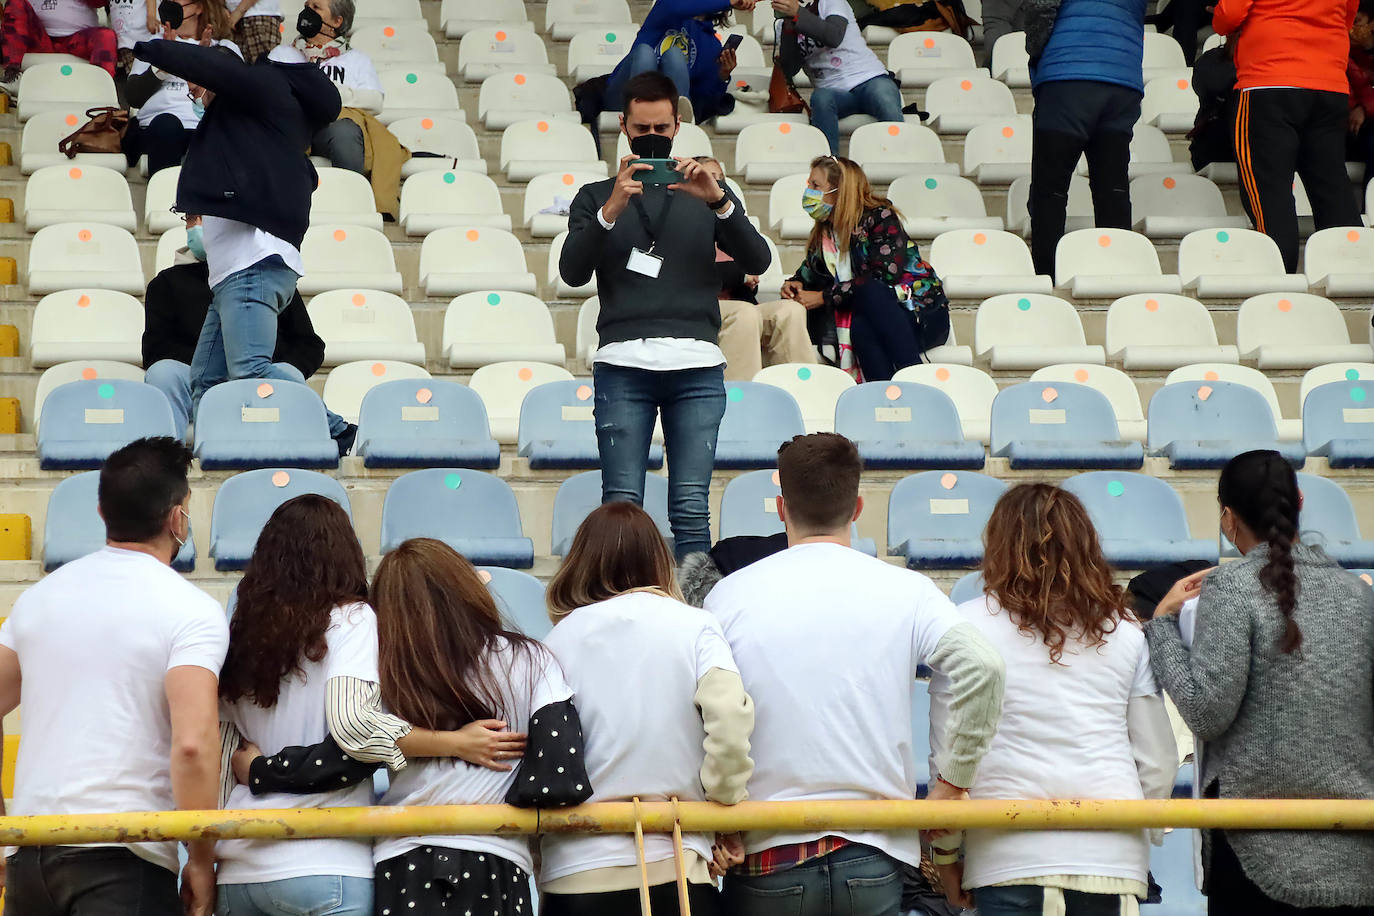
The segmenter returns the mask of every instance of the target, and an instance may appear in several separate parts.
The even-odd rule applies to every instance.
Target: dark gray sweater
[[[664,259],[657,279],[626,269],[632,247],[648,250],[651,244],[632,200],[608,232],[596,217],[614,187],[614,178],[583,186],[570,206],[569,230],[559,262],[561,277],[571,285],[586,284],[595,272],[601,309],[597,325],[600,344],[655,337],[695,339],[716,343],[720,320],[718,301],[719,279],[715,265],[717,245],[749,274],[763,274],[771,263],[767,243],[750,223],[738,201],[731,216],[722,220],[700,200],[680,190],[671,194],[671,208],[654,251]],[[643,196],[645,211],[652,226],[657,220],[668,193],[660,186],[646,186]]]
[[[1276,647],[1284,626],[1276,603],[1257,578],[1269,551],[1263,545],[1209,576],[1201,590],[1192,649],[1184,648],[1176,614],[1146,623],[1154,674],[1196,736],[1206,742],[1201,779],[1204,796],[1213,792],[1223,798],[1374,798],[1374,592],[1354,575],[1339,568],[1320,548],[1300,545],[1293,549],[1299,586],[1295,618],[1304,636],[1301,651],[1286,655]],[[1227,831],[1227,838],[1249,879],[1272,899],[1298,907],[1374,906],[1374,831]],[[1204,831],[1204,865],[1210,867],[1210,844]]]

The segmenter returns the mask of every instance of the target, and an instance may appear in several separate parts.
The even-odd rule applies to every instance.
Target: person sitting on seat
[[[27,0],[6,0],[0,16],[0,89],[12,98],[16,98],[22,62],[26,53],[66,53],[89,61],[115,77],[118,54],[116,36],[113,30],[99,26],[96,10],[105,5],[105,0],[48,0],[32,4]]]

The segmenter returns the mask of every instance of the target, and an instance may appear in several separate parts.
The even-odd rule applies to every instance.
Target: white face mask
[[[177,536],[173,531],[171,534],[172,538],[177,542],[179,552],[192,537],[191,522],[190,518],[184,507],[178,506],[186,522],[186,535],[184,539]]]

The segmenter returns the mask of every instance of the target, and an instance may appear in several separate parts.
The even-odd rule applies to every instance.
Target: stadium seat
[[[1318,544],[1339,564],[1348,568],[1365,568],[1374,566],[1374,541],[1362,539],[1356,515],[1347,492],[1332,479],[1305,473],[1298,473],[1298,485],[1303,499],[1299,522],[1301,536],[1303,543]]]
[[[271,467],[335,468],[339,462],[338,446],[330,437],[323,402],[306,384],[277,379],[266,380],[254,378],[231,380],[214,386],[206,391],[198,406],[195,419],[195,454],[204,470],[241,469]]]
[[[926,91],[924,108],[930,112],[930,127],[942,134],[966,134],[975,127],[989,120],[1004,119],[1017,113],[1015,100],[1010,89],[1004,83],[988,78],[984,71],[967,73],[939,78],[930,83]]]
[[[30,337],[30,358],[35,369],[73,360],[113,360],[136,364],[142,361],[142,335],[144,327],[144,309],[137,299],[125,293],[99,289],[71,289],[44,296],[33,310]]]
[[[573,286],[563,279],[559,267],[559,261],[564,243],[567,237],[567,231],[565,230],[556,235],[550,244],[545,281],[547,287],[554,290],[555,299],[585,299],[595,296],[597,291],[595,272],[587,284],[580,286]],[[577,352],[581,352],[580,344]]]
[[[1157,293],[1125,296],[1113,302],[1107,312],[1105,338],[1107,355],[1113,362],[1119,362],[1128,370],[1171,369],[1197,362],[1239,362],[1236,346],[1218,344],[1216,331],[1210,312],[1197,300],[1179,295]]]
[[[454,83],[443,73],[420,69],[385,69],[378,74],[384,93],[383,109],[376,117],[385,125],[412,118],[433,118],[444,117],[463,121],[464,117]]]
[[[297,283],[298,290],[304,297],[336,289],[363,288],[398,294],[403,293],[403,280],[395,265],[392,245],[380,230],[348,224],[315,224],[307,229],[301,249],[306,274]]]
[[[545,585],[539,579],[523,571],[495,566],[478,567],[478,574],[485,582],[507,627],[515,630],[533,639],[541,640],[547,637],[552,628],[545,596]]]
[[[1093,228],[1069,232],[1060,239],[1056,252],[1056,277],[1058,286],[1070,290],[1074,298],[1115,298],[1134,293],[1181,293],[1181,282],[1176,274],[1166,275],[1162,273],[1157,252],[1147,237],[1126,230]]]
[[[533,238],[553,238],[568,229],[568,215],[572,201],[584,185],[605,180],[607,176],[597,171],[580,170],[556,171],[534,176],[526,186],[523,202],[522,223]]]
[[[216,492],[212,516],[209,554],[215,561],[215,568],[221,571],[242,569],[247,565],[262,529],[278,506],[295,497],[308,494],[317,494],[335,500],[352,519],[350,502],[343,485],[337,480],[320,472],[300,469],[265,468],[238,473],[224,481]]]
[[[147,180],[144,214],[144,225],[147,232],[160,235],[170,229],[185,225],[181,213],[174,212],[175,199],[180,173],[180,165],[162,169]]]
[[[802,196],[809,176],[803,172],[778,178],[770,188],[768,200],[768,223],[771,231],[783,240],[807,239],[815,225],[815,220],[802,208]]]
[[[598,469],[568,476],[559,486],[554,500],[551,543],[551,555],[566,556],[578,528],[591,512],[602,504],[602,476]],[[674,541],[668,519],[668,486],[666,477],[656,474],[645,474],[645,480],[643,508],[648,512],[671,549]]]
[[[67,470],[99,467],[112,452],[139,438],[176,435],[170,405],[160,391],[143,382],[116,380],[80,380],[66,383],[53,390],[46,399],[44,420],[37,430],[37,452],[42,470]]]
[[[966,39],[952,33],[917,31],[898,35],[888,46],[887,69],[897,75],[901,86],[908,89],[927,86],[942,78],[954,76],[977,76],[978,70],[972,47]]]
[[[1146,474],[1111,471],[1096,471],[1070,476],[1061,483],[1062,488],[1081,499],[1097,531],[1104,555],[1110,564],[1119,568],[1144,568],[1191,560],[1215,563],[1218,559],[1218,542],[1214,539],[1192,539],[1182,499],[1166,481]]]
[[[439,56],[437,44],[429,33],[425,20],[404,20],[394,19],[385,24],[358,23],[349,36],[351,46],[367,54],[379,72],[395,68],[403,68],[410,72],[444,74],[445,68]]]
[[[1187,172],[1187,165],[1174,160],[1170,142],[1166,134],[1157,127],[1137,123],[1133,131],[1129,148],[1128,176],[1132,179],[1163,172],[1176,172],[1183,168]],[[1085,178],[1089,172],[1086,155],[1082,155],[1074,173]]]
[[[1111,405],[1116,418],[1121,439],[1144,442],[1147,434],[1146,418],[1135,380],[1124,372],[1110,366],[1080,363],[1067,363],[1042,367],[1031,374],[1030,382],[1068,382],[1087,386],[1101,393]]]
[[[1007,458],[1013,471],[1028,468],[1113,468],[1136,469],[1143,465],[1144,452],[1140,443],[1121,439],[1114,411],[1108,399],[1095,389],[1076,383],[1025,382],[1001,389],[993,403],[991,421],[991,453],[994,457]]]
[[[955,175],[930,175],[923,171],[897,178],[888,189],[888,197],[902,214],[904,228],[912,238],[933,238],[944,232],[957,229],[980,230],[1001,230],[1004,226],[1002,217],[987,215],[981,191],[972,181]]]
[[[598,156],[594,139],[586,127],[576,121],[546,118],[519,121],[504,129],[501,138],[499,158],[501,169],[511,182],[523,182],[543,173],[579,171],[595,173],[603,177],[607,175],[607,166]]]
[[[1246,366],[1215,362],[1191,364],[1172,370],[1166,378],[1165,385],[1185,381],[1224,381],[1247,385],[1260,392],[1264,397],[1275,420],[1281,441],[1294,441],[1302,439],[1301,420],[1283,420],[1276,392],[1271,380],[1259,370]]]
[[[885,184],[910,174],[958,176],[959,164],[946,162],[945,155],[939,136],[929,128],[917,123],[873,122],[858,127],[851,136],[849,144],[849,157],[860,164],[872,184]]]
[[[43,570],[48,573],[66,563],[101,549],[106,543],[105,525],[99,514],[97,497],[100,472],[92,470],[66,477],[58,481],[48,500],[43,538]],[[194,568],[196,555],[194,541],[189,537],[173,561],[172,568],[180,572],[189,572]]]
[[[955,229],[940,233],[930,246],[928,259],[943,282],[948,297],[980,299],[1001,294],[1048,294],[1054,289],[1051,277],[1036,274],[1029,249],[1021,238],[1009,232],[998,230]]]
[[[412,312],[409,305],[397,295],[374,290],[340,289],[322,293],[312,298],[307,308],[315,332],[326,342],[324,365],[333,366],[357,360],[382,359],[425,364],[425,347],[418,341]]]
[[[769,235],[763,234],[762,236],[770,252],[770,260],[768,269],[760,276],[757,297],[762,301],[768,301],[779,298],[782,285],[789,275],[783,270],[782,263],[777,247]]]
[[[179,221],[176,226],[163,232],[158,239],[154,261],[154,276],[169,267],[174,265],[178,251],[187,246],[187,233],[185,227]]]
[[[1073,174],[1070,179],[1065,227],[1067,232],[1093,227],[1096,223],[1089,181],[1085,175]],[[1008,187],[1005,221],[1007,230],[1025,237],[1030,235],[1029,199],[1030,179],[1028,175],[1016,179]]]
[[[515,236],[503,230],[453,227],[437,230],[426,236],[420,250],[419,269],[420,284],[427,296],[448,297],[481,290],[497,289],[534,294],[537,290],[536,276],[527,270],[524,248]]]
[[[83,107],[72,106],[39,112],[24,124],[20,143],[19,162],[22,175],[30,175],[42,168],[57,165],[110,168],[118,171],[127,168],[127,160],[123,153],[77,153],[71,160],[57,149],[62,139],[79,129],[87,120]]]
[[[515,496],[508,483],[499,477],[476,470],[452,468],[430,468],[402,474],[389,487],[383,504],[381,527],[381,550],[385,554],[410,538],[425,537],[441,540],[475,564],[527,569],[533,565],[533,543],[524,535]]]
[[[777,386],[789,392],[800,407],[807,433],[833,431],[836,403],[840,395],[855,384],[854,378],[840,368],[824,365],[780,364],[763,368],[751,381]]]
[[[327,407],[351,423],[358,423],[362,401],[370,389],[385,382],[397,379],[429,379],[430,375],[425,368],[408,363],[388,360],[359,360],[342,364],[330,370],[323,389],[323,400]]]
[[[500,446],[490,435],[486,411],[479,396],[468,388],[454,381],[438,379],[398,379],[379,384],[368,390],[362,401],[354,454],[361,456],[367,468],[455,466],[488,469],[498,468],[500,461]]]
[[[1031,115],[1014,115],[987,121],[974,127],[965,137],[963,173],[977,181],[979,185],[1006,184],[1030,174],[1032,135]]]
[[[515,445],[518,441],[519,420],[523,401],[528,392],[538,386],[555,381],[571,381],[574,376],[563,367],[534,362],[511,361],[486,365],[475,370],[469,381],[469,387],[480,396],[486,409],[492,437],[504,445]]]
[[[565,359],[564,346],[557,342],[551,314],[544,302],[528,294],[504,292],[472,292],[454,298],[446,309],[443,328],[442,348],[450,366],[456,368],[473,368],[490,363],[515,360],[526,360],[562,364]]]
[[[30,431],[36,431],[40,420],[44,402],[48,394],[60,386],[76,380],[123,380],[143,382],[144,371],[136,365],[112,360],[80,360],[56,364],[43,371],[37,382]]]
[[[778,179],[788,175],[809,173],[811,160],[829,154],[829,146],[820,130],[807,124],[762,122],[748,125],[740,131],[737,139],[733,174],[752,184],[771,184]]]
[[[637,27],[632,24],[625,24],[612,29],[585,29],[572,36],[568,46],[567,59],[567,71],[575,85],[596,77],[608,75],[629,52],[637,36]]]
[[[951,323],[945,343],[940,345],[928,348],[922,354],[923,359],[931,363],[944,363],[971,366],[973,362],[973,352],[971,347],[958,345],[954,325]]]
[[[1196,852],[1194,846],[1195,830],[1176,828],[1166,832],[1162,846],[1150,846],[1150,872],[1161,886],[1163,903],[1152,907],[1157,916],[1207,916],[1207,898],[1198,890],[1196,882]]]
[[[1241,229],[1249,225],[1246,217],[1228,215],[1220,189],[1207,178],[1180,170],[1140,176],[1130,182],[1130,194],[1135,230],[1153,239],[1176,239],[1198,230]]]
[[[1302,467],[1306,451],[1297,443],[1280,443],[1274,417],[1262,394],[1246,385],[1217,381],[1166,383],[1150,400],[1148,446],[1151,453],[1167,457],[1171,468],[1182,470],[1220,468],[1236,455],[1255,449],[1276,449],[1295,467]]]
[[[726,383],[726,409],[718,431],[715,455],[715,467],[725,469],[771,468],[776,466],[779,445],[805,432],[801,410],[789,392],[768,384],[730,381]]]
[[[441,228],[454,227],[511,230],[511,218],[504,211],[499,188],[491,178],[478,173],[448,170],[429,170],[413,175],[405,180],[401,189],[399,216],[404,232],[410,236],[424,236]]]
[[[485,129],[499,131],[515,123],[533,118],[557,118],[577,120],[567,85],[557,77],[546,73],[525,73],[517,71],[507,71],[490,76],[482,82],[478,99],[478,116]]]
[[[1198,98],[1191,86],[1190,79],[1181,73],[1170,76],[1156,77],[1146,81],[1141,107],[1141,123],[1174,133],[1180,133],[1192,130],[1199,106]]]
[[[530,389],[525,395],[519,413],[517,455],[528,459],[531,470],[601,467],[594,417],[594,391],[589,380],[551,381]],[[663,465],[663,447],[652,443],[649,448],[648,467],[657,469]]]
[[[1305,275],[1285,273],[1282,257],[1276,243],[1266,235],[1250,229],[1234,228],[1221,230],[1202,229],[1188,233],[1179,242],[1178,270],[1185,289],[1202,298],[1238,298],[1269,292],[1306,292],[1308,287]]]
[[[579,309],[576,333],[576,358],[581,358],[588,368],[592,365],[595,351],[599,348],[599,339],[596,326],[599,316],[599,297],[591,296],[585,300]]]
[[[347,169],[320,166],[317,170],[318,181],[311,198],[310,219],[311,224],[327,224],[331,223],[359,225],[379,230],[383,227],[382,215],[377,211],[371,184],[365,176]]]
[[[957,605],[968,601],[982,598],[984,594],[984,580],[981,572],[975,570],[960,577],[949,591],[950,600]]]
[[[82,221],[49,225],[37,231],[29,247],[26,283],[29,293],[38,295],[81,287],[114,290],[142,296],[145,284],[137,242],[129,231],[114,226]]]
[[[990,62],[990,69],[993,77],[1014,88],[1030,88],[1029,58],[1025,43],[1026,35],[1023,30],[1002,35],[993,46]]]
[[[989,442],[991,405],[999,390],[995,381],[983,370],[961,365],[925,363],[905,368],[894,374],[893,381],[923,384],[938,388],[951,398],[957,408],[964,435],[967,439],[985,443]]]
[[[671,155],[685,157],[708,156],[715,158],[710,137],[701,127],[693,123],[681,122],[678,131],[673,139]],[[617,134],[615,161],[617,162],[631,152],[627,136],[622,132]]]
[[[1241,359],[1254,360],[1260,369],[1306,368],[1333,362],[1368,362],[1374,356],[1368,342],[1354,343],[1350,341],[1344,316],[1336,305],[1324,297],[1303,293],[1267,293],[1249,298],[1241,304],[1237,318],[1236,338]]]
[[[1146,32],[1144,38],[1143,67],[1146,80],[1168,73],[1188,70],[1189,66],[1185,61],[1183,52],[1179,43],[1173,36],[1154,32]]]
[[[358,0],[355,21],[370,21],[395,20],[403,22],[420,21],[424,19],[419,0]]]
[[[981,442],[965,440],[957,409],[948,395],[936,388],[912,382],[867,382],[844,391],[836,405],[835,430],[855,443],[867,469],[982,469],[986,460]]]
[[[52,111],[85,111],[92,108],[119,106],[115,85],[110,75],[100,67],[85,63],[47,62],[24,69],[19,82],[18,120],[22,123],[43,112]],[[76,129],[88,118],[83,118],[68,134]]]
[[[1311,389],[1303,396],[1303,421],[1304,449],[1309,455],[1325,457],[1332,468],[1374,468],[1374,416],[1374,404],[1369,401],[1374,385],[1367,381],[1341,381],[1327,383]]]
[[[1366,297],[1374,294],[1374,229],[1339,227],[1319,230],[1309,237],[1304,247],[1304,271],[1312,289],[1333,297]]]
[[[993,296],[979,305],[975,320],[975,350],[979,358],[988,360],[993,369],[1034,369],[1060,363],[1082,363],[1105,364],[1105,353],[1101,346],[1087,345],[1083,327],[1077,311],[1069,302],[1051,295],[1013,293]],[[1013,240],[1024,252],[1024,242],[1009,233],[998,233],[1002,237]]]
[[[976,472],[932,470],[905,477],[894,486],[889,497],[887,535],[889,556],[905,556],[907,567],[914,569],[958,569],[979,566],[984,554],[983,533],[994,506],[1008,487],[1005,482]]]
[[[487,164],[480,151],[474,130],[450,112],[448,116],[442,115],[409,117],[396,120],[387,125],[388,129],[413,155],[402,166],[401,176],[405,179],[420,172],[433,170],[487,173]]]
[[[1338,381],[1374,380],[1374,362],[1348,362],[1346,363],[1333,363],[1315,367],[1305,373],[1300,384],[1299,405],[1305,405],[1306,398],[1316,387]]]
[[[734,478],[727,484],[722,498],[720,516],[720,539],[743,535],[766,536],[781,533],[785,528],[776,511],[776,498],[780,493],[776,470],[764,469],[744,473]],[[870,556],[876,556],[876,546],[871,539],[857,537],[857,525],[851,525],[851,544],[853,548]]]
[[[499,26],[533,31],[534,25],[528,18],[523,0],[486,0],[482,3],[473,5],[469,0],[443,0],[440,10],[440,22],[446,37],[451,39],[462,38],[470,31]]]
[[[912,696],[912,754],[917,786],[916,797],[921,798],[928,794],[931,772],[930,711],[929,680],[917,680],[913,681]]]
[[[545,7],[545,30],[554,40],[568,40],[580,30],[595,27],[619,27],[631,25],[631,16],[629,7],[625,0],[547,0]]]
[[[137,221],[128,184],[121,172],[96,166],[56,165],[39,169],[25,182],[23,220],[25,231],[34,232],[41,228],[75,221],[107,224],[133,232],[137,227]]]

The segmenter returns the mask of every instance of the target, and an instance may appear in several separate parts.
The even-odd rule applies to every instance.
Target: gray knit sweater
[[[1242,560],[1222,566],[1202,586],[1192,650],[1184,648],[1176,615],[1152,620],[1146,626],[1154,672],[1197,737],[1204,741],[1202,792],[1225,798],[1374,798],[1374,591],[1336,565],[1320,548],[1300,545],[1293,549],[1299,586],[1296,619],[1304,636],[1301,650],[1286,655],[1276,647],[1284,626],[1274,599],[1258,581],[1268,547],[1256,547]],[[1227,831],[1227,836],[1248,878],[1272,899],[1299,907],[1374,906],[1374,833],[1323,831]],[[1210,867],[1210,845],[1204,832],[1204,864]]]

